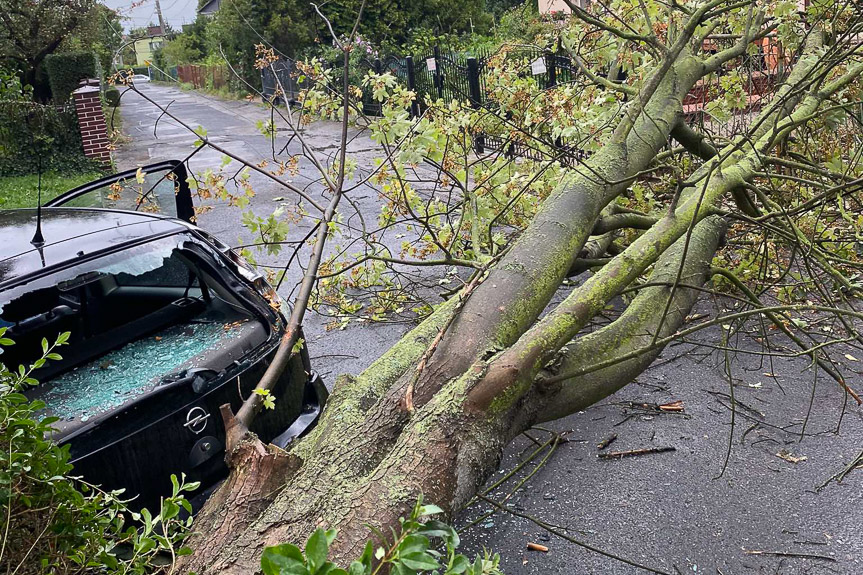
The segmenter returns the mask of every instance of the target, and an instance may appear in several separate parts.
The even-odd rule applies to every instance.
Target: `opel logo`
[[[196,406],[191,408],[187,414],[184,426],[196,435],[201,433],[206,428],[208,419],[210,415],[201,406]]]

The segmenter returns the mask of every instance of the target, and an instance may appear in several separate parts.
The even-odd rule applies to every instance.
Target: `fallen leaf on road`
[[[857,358],[850,354],[845,353],[844,356],[848,360],[856,362],[859,361]]]
[[[683,400],[677,400],[677,401],[665,404],[659,405],[658,407],[661,411],[674,412],[680,412],[684,411]]]

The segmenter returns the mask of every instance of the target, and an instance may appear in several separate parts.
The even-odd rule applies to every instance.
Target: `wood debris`
[[[527,549],[529,550],[542,552],[546,553],[550,550],[549,549],[548,547],[540,544],[529,542],[527,544]]]
[[[651,454],[661,453],[665,452],[676,451],[676,448],[672,446],[667,446],[663,447],[645,448],[625,451],[609,452],[597,454],[597,457],[601,459],[620,459],[626,457],[637,456]]]
[[[771,556],[791,558],[810,559],[824,560],[831,562],[836,562],[835,558],[829,556],[816,554],[793,552],[754,550],[744,550],[745,555],[764,556]]]
[[[807,460],[807,456],[796,456],[784,449],[783,449],[775,455],[777,457],[792,464],[796,464]]]
[[[596,445],[597,449],[602,450],[606,448],[617,439],[617,434],[612,434],[601,441]]]

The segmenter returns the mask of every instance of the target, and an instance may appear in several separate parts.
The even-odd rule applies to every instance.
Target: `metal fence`
[[[578,66],[566,52],[551,52],[531,47],[508,48],[504,51],[468,54],[443,50],[436,47],[427,53],[407,56],[390,55],[380,59],[362,60],[350,76],[361,79],[370,69],[378,73],[390,71],[404,86],[418,94],[410,112],[415,116],[424,113],[428,101],[437,99],[466,101],[476,108],[494,108],[495,102],[489,87],[490,62],[502,59],[519,69],[519,76],[535,83],[536,88],[542,90],[577,81],[579,74]],[[774,37],[769,37],[759,41],[743,56],[727,63],[721,70],[702,79],[684,100],[684,114],[690,123],[718,136],[729,136],[748,128],[756,112],[767,102],[793,63]],[[486,148],[498,149],[508,154],[526,157],[540,157],[543,148],[550,147],[571,161],[577,161],[584,156],[580,151],[569,149],[568,143],[558,139],[552,142],[529,138],[519,142],[508,141],[507,137],[493,134],[480,134],[476,137],[477,151],[481,153]],[[745,99],[727,118],[719,118],[712,114],[711,106],[727,89],[725,78],[734,72],[740,77]],[[294,61],[281,60],[273,65],[286,93],[287,102],[295,102],[301,88],[297,85]],[[708,37],[703,44],[705,55],[714,54],[731,45],[736,39],[729,37]],[[363,111],[369,115],[380,115],[380,104],[373,101],[370,90],[363,92]],[[262,73],[263,94],[268,97],[274,94],[276,86],[272,71],[266,68]],[[614,81],[626,81],[625,73],[615,74]],[[609,71],[597,70],[597,74],[607,78]]]
[[[262,93],[265,97],[271,98],[280,88],[284,93],[276,99],[277,103],[283,103],[292,104],[296,102],[300,89],[297,82],[297,77],[295,62],[288,59],[280,59],[272,64],[272,70],[270,67],[262,69],[261,73],[262,77]]]

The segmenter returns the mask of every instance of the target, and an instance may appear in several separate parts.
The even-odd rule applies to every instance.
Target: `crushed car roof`
[[[46,243],[38,248],[30,243],[36,230],[37,209],[0,210],[0,287],[26,275],[70,262],[87,255],[127,243],[186,230],[188,229],[182,222],[149,214],[121,211],[90,209],[42,208],[42,233]]]

